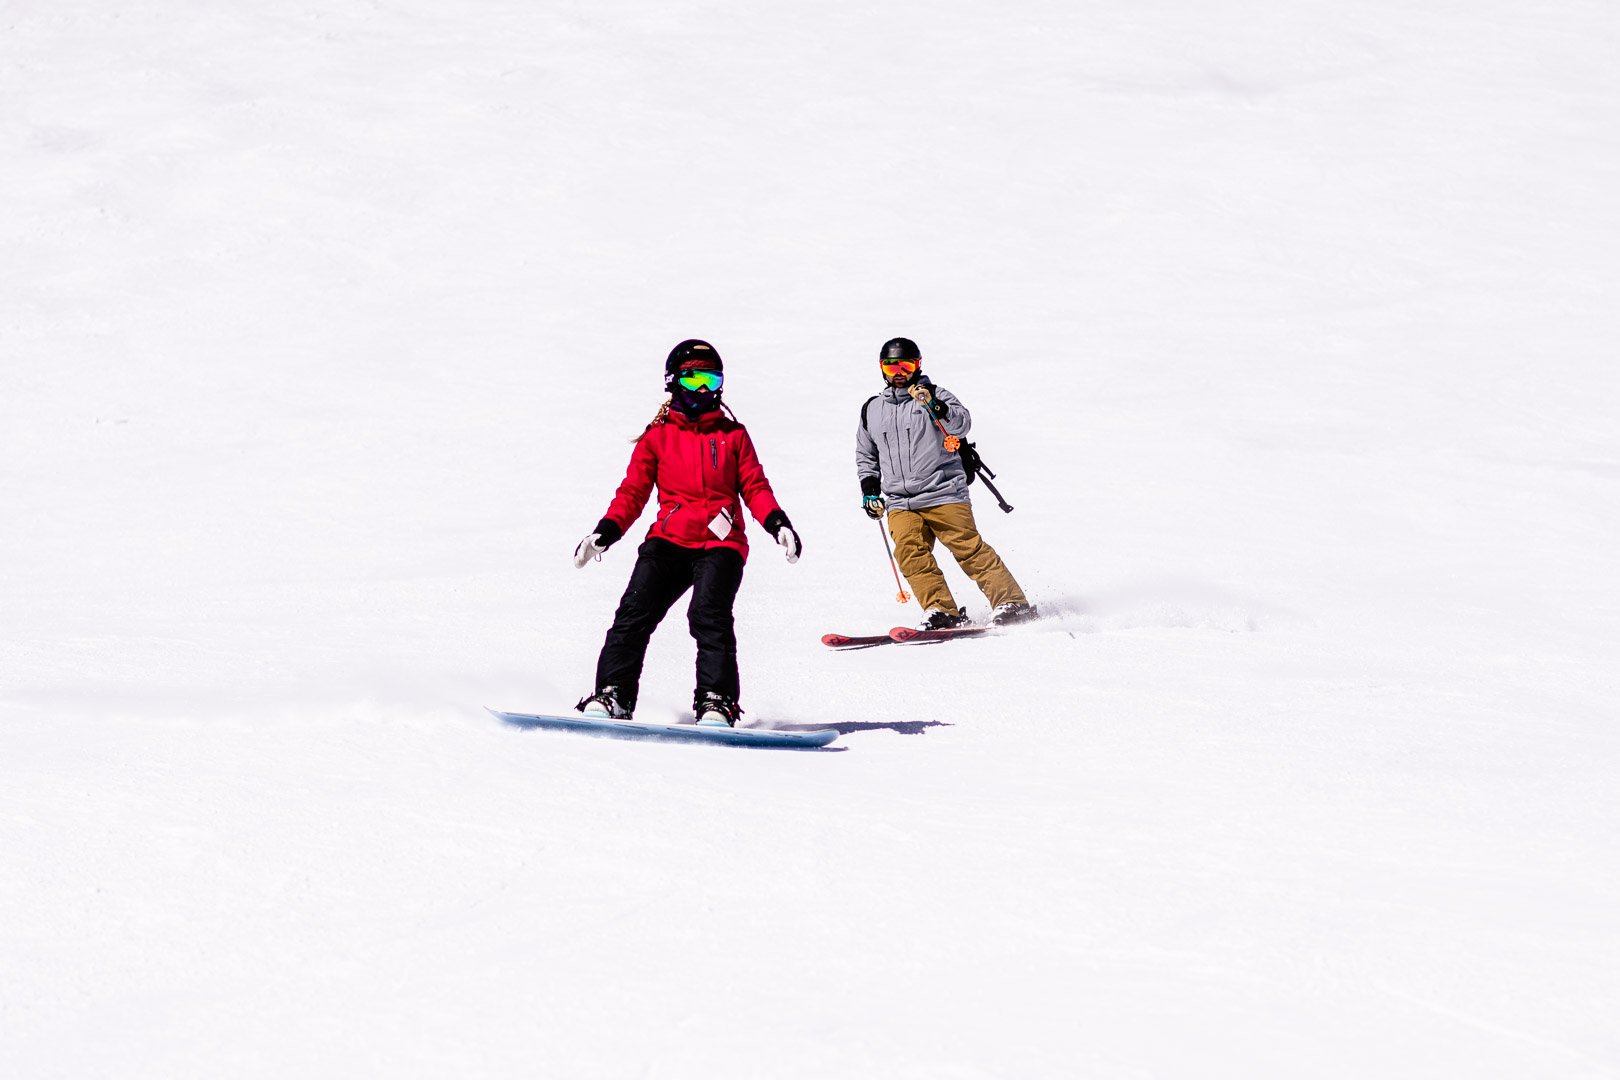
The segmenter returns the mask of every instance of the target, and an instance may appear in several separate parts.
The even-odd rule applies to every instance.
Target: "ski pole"
[[[1000,509],[1006,513],[1011,513],[1013,509],[990,480],[996,475],[984,465],[981,458],[974,452],[973,456],[977,459],[979,476],[984,480],[985,487],[993,493]],[[928,404],[922,406],[930,412],[930,418],[943,437],[943,448],[948,452],[955,453],[959,451],[961,440],[947,431],[942,422],[937,416],[933,416]]]
[[[928,400],[924,401],[917,391],[925,389],[919,386],[907,390],[908,394],[922,407],[943,437],[943,448],[948,452],[953,453],[957,452],[961,442],[960,438],[949,433],[941,421],[933,412],[933,398],[930,390]]]
[[[992,492],[995,497],[999,507],[1003,512],[1010,513],[1015,508],[1008,504],[1000,492],[991,481],[996,475],[973,450],[972,455],[976,462],[978,478],[982,480],[986,488]]]
[[[981,479],[988,490],[990,490],[996,499],[999,507],[1004,513],[1011,513],[1015,508],[1008,504],[1000,492],[988,478],[985,473],[981,470]]]
[[[896,596],[896,601],[901,604],[909,603],[910,597],[903,586],[884,525],[883,519],[878,517],[877,522],[886,552],[888,556],[898,589]]]

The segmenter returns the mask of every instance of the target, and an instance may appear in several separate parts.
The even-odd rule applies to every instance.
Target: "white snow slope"
[[[1597,0],[1130,0],[771,5],[719,0],[8,1],[0,9],[0,1065],[8,1077],[1572,1077],[1620,1076],[1617,646],[1620,642],[1620,8]],[[737,612],[749,720],[840,727],[827,753],[628,743],[503,728],[480,708],[567,709],[583,692],[634,555],[631,541],[579,572],[568,555],[604,509],[659,392],[663,354],[688,335],[712,340],[806,555],[793,567],[758,533]],[[962,396],[1015,514],[978,499],[985,534],[1052,618],[1005,638],[834,654],[817,637],[906,623],[874,525],[859,513],[851,442],[883,339],[918,339],[933,377]],[[678,608],[652,643],[641,718],[672,719],[690,702],[692,646]],[[950,566],[959,598],[983,615],[983,598]]]

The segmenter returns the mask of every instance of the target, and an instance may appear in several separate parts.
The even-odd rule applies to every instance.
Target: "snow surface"
[[[9,0],[0,19],[0,1072],[9,1077],[557,1076],[562,1077],[1620,1077],[1619,696],[1620,540],[1620,8],[1595,0],[1127,0],[770,5],[731,1]],[[840,728],[829,752],[767,752],[616,742],[502,728],[480,708],[564,709],[581,694],[633,557],[630,542],[578,573],[568,555],[603,510],[658,393],[662,355],[687,335],[711,339],[807,553],[792,567],[759,535],[737,611],[750,718]],[[984,532],[1052,619],[1005,638],[832,654],[816,638],[909,622],[853,483],[852,431],[884,338],[917,338],[932,374],[973,408],[980,447],[1017,512],[978,502]],[[692,648],[678,610],[652,644],[642,716],[670,720],[689,702]]]

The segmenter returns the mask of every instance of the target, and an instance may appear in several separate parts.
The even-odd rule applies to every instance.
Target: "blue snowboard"
[[[564,716],[505,712],[489,709],[492,714],[504,722],[521,728],[544,728],[566,730],[593,736],[628,739],[715,743],[725,745],[767,748],[816,748],[825,746],[837,739],[837,730],[798,731],[725,727],[690,724],[662,724],[575,715]]]

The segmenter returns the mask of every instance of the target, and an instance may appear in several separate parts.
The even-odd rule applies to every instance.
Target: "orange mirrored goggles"
[[[915,373],[920,365],[918,360],[881,360],[880,365],[885,375],[890,376],[901,374],[909,375]]]

